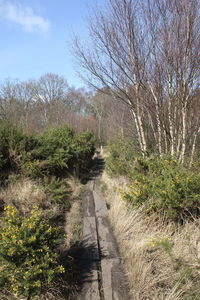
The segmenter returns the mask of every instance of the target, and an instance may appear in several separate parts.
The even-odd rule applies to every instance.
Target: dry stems
[[[47,198],[44,191],[44,188],[34,181],[28,178],[22,178],[10,184],[6,188],[1,190],[0,195],[0,197],[4,200],[6,204],[13,204],[18,208],[21,213],[25,214],[29,212],[36,205],[46,208],[47,204],[47,201],[46,203]]]
[[[68,179],[68,183],[70,187],[72,192],[71,197],[71,208],[69,212],[66,212],[65,217],[65,229],[66,237],[64,245],[67,250],[70,246],[75,243],[81,240],[80,239],[80,238],[82,226],[81,205],[80,195],[82,190],[82,186],[78,178],[72,176]]]
[[[166,222],[162,216],[154,215],[147,217],[141,209],[128,208],[121,199],[117,187],[127,188],[124,178],[112,179],[104,172],[102,179],[107,188],[106,195],[107,200],[110,205],[110,210],[109,212],[110,220],[118,242],[121,254],[124,260],[126,273],[129,280],[131,295],[134,300],[180,300],[187,299],[185,295],[199,281],[200,238],[200,220],[198,219],[188,222],[181,226],[171,222]],[[193,300],[199,298],[189,298]]]
[[[18,209],[21,213],[26,214],[30,212],[34,205],[38,205],[44,208],[43,212],[44,216],[50,218],[60,215],[61,211],[59,209],[58,205],[54,204],[48,205],[48,200],[43,187],[35,181],[28,178],[22,178],[11,183],[5,188],[0,190],[0,197],[4,200],[5,204],[14,204]],[[70,211],[66,212],[65,216],[64,231],[66,234],[66,238],[60,248],[61,252],[62,251],[68,250],[72,244],[77,242],[80,238],[81,230],[82,226],[81,209],[81,204],[80,195],[82,190],[82,186],[79,180],[75,177],[71,177],[66,180],[71,189],[71,195],[70,197],[71,207]],[[61,278],[58,283],[53,282],[52,284],[48,286],[46,293],[35,299],[38,300],[61,300],[65,298],[60,291],[60,288],[69,292],[68,298],[69,300],[72,293],[72,298],[76,288],[75,286],[68,286],[68,282],[61,282]],[[5,300],[23,300],[23,298],[15,296],[14,294],[9,292],[10,291],[0,291],[0,299]]]

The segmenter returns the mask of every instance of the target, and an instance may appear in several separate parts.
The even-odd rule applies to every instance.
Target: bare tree
[[[89,48],[82,46],[77,38],[74,42],[74,50],[79,64],[85,72],[83,78],[91,85],[99,90],[106,87],[116,101],[123,101],[129,108],[133,117],[141,152],[145,154],[153,139],[155,150],[161,155],[168,153],[178,158],[180,162],[184,163],[185,155],[191,153],[191,144],[187,146],[188,137],[194,128],[190,127],[191,109],[195,91],[199,83],[199,47],[200,40],[199,32],[200,28],[199,19],[199,0],[143,0],[139,1],[129,0],[108,0],[108,9],[94,12],[93,18],[91,18],[90,31],[91,40]],[[197,121],[195,131],[198,135],[199,124]]]
[[[115,98],[125,102],[130,108],[136,125],[139,142],[141,150],[145,152],[147,148],[147,144],[144,129],[144,119],[143,99],[141,96],[142,81],[144,80],[145,74],[144,70],[146,63],[146,57],[148,57],[148,46],[143,43],[145,38],[146,32],[140,30],[141,26],[138,14],[138,7],[131,1],[110,0],[109,3],[109,13],[105,14],[101,11],[97,12],[93,19],[96,20],[91,23],[90,30],[93,42],[93,49],[83,49],[77,40],[75,42],[75,51],[81,66],[88,71],[90,75],[93,75],[93,81],[89,75],[88,81],[97,88],[107,87],[107,90],[110,91]]]
[[[65,78],[56,74],[51,73],[47,73],[39,78],[35,83],[35,99],[39,104],[40,102],[41,110],[43,110],[44,123],[46,124],[50,121],[49,120],[50,115],[52,115],[51,111],[53,110],[53,115],[56,119],[56,122],[59,123],[59,115],[60,113],[58,104],[66,98],[66,96],[68,89],[68,84]]]
[[[31,112],[32,106],[32,102],[34,95],[33,83],[31,81],[23,82],[7,80],[0,85],[0,99],[1,97],[0,106],[1,118],[8,121],[12,122],[12,124],[22,126],[26,130],[28,127],[28,122],[29,116]]]
[[[190,122],[189,120],[192,116],[190,109],[191,105],[194,100],[194,93],[198,86],[199,82],[199,52],[200,40],[199,5],[199,1],[195,0],[176,0],[170,1],[152,0],[148,2],[148,15],[147,15],[149,31],[154,42],[154,47],[151,56],[153,60],[151,64],[155,66],[151,69],[154,73],[150,72],[148,82],[153,98],[156,104],[156,111],[159,117],[159,107],[164,110],[163,106],[165,104],[167,116],[164,126],[165,134],[168,138],[169,150],[172,156],[176,155],[183,164],[186,151],[191,147],[186,145],[187,139],[187,134],[191,135],[194,128],[189,127]],[[197,127],[200,125],[197,122]],[[160,127],[162,126],[160,120]],[[162,146],[160,141],[160,148]]]
[[[96,133],[97,123],[90,110],[89,110],[91,94],[81,89],[76,89],[72,87],[68,87],[66,79],[55,74],[46,74],[37,80],[20,82],[15,80],[6,80],[0,84],[0,119],[9,122],[13,125],[22,127],[25,132],[30,132],[35,133],[40,132],[47,126],[58,126],[66,123],[78,131],[84,130],[88,129]]]

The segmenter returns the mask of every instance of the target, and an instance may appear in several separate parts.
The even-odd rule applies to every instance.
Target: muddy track
[[[86,186],[86,190],[84,194],[83,205],[83,233],[82,248],[80,253],[81,267],[80,271],[82,278],[82,288],[78,298],[80,300],[129,300],[128,289],[123,271],[122,264],[116,244],[115,239],[109,224],[108,217],[108,209],[99,189],[98,180],[99,175],[101,172],[101,168],[99,167],[100,172],[98,171],[93,178],[90,179]],[[96,162],[103,168],[103,161],[99,157]]]

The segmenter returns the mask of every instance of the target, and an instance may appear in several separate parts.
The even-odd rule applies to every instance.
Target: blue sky
[[[72,38],[74,32],[80,37],[85,39],[87,34],[87,22],[88,10],[96,2],[102,4],[104,0],[12,0],[0,0],[0,36],[1,40],[0,45],[0,82],[6,78],[25,80],[37,78],[45,73],[50,72],[65,76],[69,84],[79,87],[84,85],[76,74],[74,63],[69,44]]]

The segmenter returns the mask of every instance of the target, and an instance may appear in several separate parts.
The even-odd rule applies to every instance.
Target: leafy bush
[[[136,207],[143,205],[148,212],[155,211],[159,211],[163,213],[168,217],[173,219],[182,218],[188,214],[198,212],[200,201],[199,194],[200,196],[200,174],[185,168],[176,161],[171,159],[157,158],[146,160],[138,159],[134,166],[134,179],[132,183],[129,187],[129,191],[122,192],[124,199]]]
[[[72,155],[71,150],[70,152],[72,142],[74,137],[74,133],[73,130],[66,126],[65,127],[46,130],[42,135],[37,138],[38,144],[36,148],[29,152],[23,152],[23,158],[21,166],[22,171],[28,175],[31,175],[35,177],[46,175],[44,174],[58,175],[66,169],[68,168],[68,162]]]
[[[109,157],[106,160],[106,169],[108,173],[114,176],[121,175],[129,175],[131,168],[132,164],[134,163],[135,157],[134,148],[134,144],[132,141],[128,140],[117,140],[109,144],[108,149],[109,153]]]
[[[21,158],[21,154],[28,151],[32,150],[37,145],[37,141],[34,137],[30,136],[24,135],[21,130],[4,123],[0,123],[0,167],[2,170],[5,169],[15,169],[19,166]]]
[[[70,209],[70,203],[68,199],[69,197],[70,192],[70,188],[66,181],[66,180],[61,179],[57,178],[54,176],[53,175],[50,179],[46,178],[45,178],[44,182],[45,186],[45,191],[51,203],[54,203],[60,205],[60,206],[68,209],[69,207]]]
[[[25,218],[18,215],[16,209],[11,206],[7,206],[2,228],[0,235],[0,261],[1,265],[0,270],[0,285],[2,289],[6,289],[17,295],[28,297],[39,295],[46,284],[50,282],[60,273],[64,272],[64,268],[58,263],[58,255],[55,251],[59,241],[59,231],[55,228],[53,228],[42,220],[42,216],[37,208],[33,210],[29,218]]]
[[[94,145],[95,143],[93,135],[89,132],[86,131],[76,136],[76,137],[73,144],[74,160],[74,164],[76,167],[77,168],[78,166],[79,172],[84,171],[88,169],[88,167],[90,167],[92,157],[93,157],[95,151],[95,147]]]
[[[78,171],[86,167],[91,161],[92,157],[94,153],[94,143],[93,136],[89,133],[83,133],[77,136],[74,131],[67,126],[64,126],[59,128],[50,129],[44,132],[38,139],[38,147],[27,153],[23,153],[23,160],[21,168],[27,175],[38,176],[53,175],[59,177],[61,177],[67,173],[71,173],[78,169]]]
[[[66,126],[46,130],[42,135],[35,137],[24,135],[21,130],[14,128],[9,125],[1,123],[0,126],[0,170],[6,170],[7,173],[15,171],[33,177],[43,177],[47,175],[54,175],[58,177],[62,177],[68,173],[73,173],[77,171],[77,176],[83,170],[87,169],[91,162],[92,157],[94,153],[94,138],[89,132],[85,132],[78,135],[74,133],[74,130],[65,125]]]

